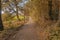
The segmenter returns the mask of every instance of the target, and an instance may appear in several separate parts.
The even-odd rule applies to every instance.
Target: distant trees
[[[39,18],[44,17],[42,19],[44,19],[45,21],[45,19],[53,21],[51,20],[55,21],[53,20],[57,21],[59,18],[59,0],[37,0],[39,1],[35,0],[30,0],[30,3],[28,3],[26,8],[28,8],[28,10],[29,10],[31,15],[30,16],[36,17],[35,18],[38,22],[38,20],[42,20]],[[31,13],[32,13],[33,14],[31,14]]]
[[[2,0],[0,1],[1,7],[0,7],[0,12],[2,12],[2,9],[6,14],[9,14],[7,16],[11,16],[15,12],[15,9],[14,8],[15,8],[14,4],[13,5],[11,5],[13,2],[12,0]],[[0,13],[0,32],[2,30],[5,28],[3,27],[3,23],[2,23],[2,13]],[[17,14],[18,14],[18,10],[16,9],[17,10],[16,14],[18,18],[18,15]],[[15,1],[14,3],[16,3]],[[17,6],[17,5],[16,6]],[[13,7],[14,7],[14,8]],[[17,8],[17,7],[16,8]],[[10,15],[11,14],[11,15]],[[9,18],[10,18],[10,17]],[[6,19],[7,19],[7,18]]]
[[[45,33],[50,34],[49,31],[51,31],[51,29],[50,28],[52,28],[54,30],[54,29],[56,25],[55,24],[56,21],[58,21],[59,18],[59,0],[30,0],[30,3],[28,3],[26,8],[28,8],[29,12],[31,18],[33,18],[35,22],[37,22],[37,24],[36,24],[37,26],[36,26],[37,28],[41,28],[42,29],[41,32],[43,32],[43,35],[40,34],[41,37],[40,36],[41,40],[45,40],[45,39],[47,40],[50,40],[48,38],[49,35],[48,36],[44,33],[45,32],[45,30],[43,30],[43,29],[46,29],[48,31]],[[44,37],[47,37],[44,39]],[[42,37],[44,35],[44,37]],[[52,25],[52,27],[51,26]],[[54,26],[53,26],[54,25]],[[40,32],[40,31],[39,31]],[[47,32],[48,32],[48,33]],[[45,35],[44,34],[45,34]],[[46,39],[47,38],[47,39]]]
[[[51,20],[58,20],[59,16],[59,0],[50,0],[48,1],[49,9],[49,15]]]
[[[25,9],[25,11],[27,15],[29,13],[30,16],[36,21],[39,22],[40,21],[40,22],[43,22],[43,20],[44,20],[45,23],[45,18],[48,19],[50,18],[50,20],[58,20],[58,16],[59,16],[59,3],[58,0],[29,0],[29,3],[28,2]],[[18,20],[21,20],[19,19],[19,12],[17,12],[21,10],[21,8],[20,5],[18,6],[18,5],[22,0],[9,0],[9,1],[7,1],[5,0],[6,5],[4,4],[3,7],[6,7],[5,11],[7,10],[8,12],[13,14],[13,13],[16,13],[16,16],[17,16]],[[30,11],[28,12],[28,11]],[[50,17],[48,18],[48,17]],[[44,19],[42,20],[42,19]]]
[[[21,0],[10,0],[6,1],[8,0],[3,0],[2,3],[3,10],[6,12],[8,12],[12,14],[14,14],[15,13],[17,17],[18,21],[19,19],[20,21],[19,16],[20,13],[18,13],[20,10],[20,6],[18,6]]]
[[[7,20],[13,19],[13,17],[15,17],[15,16],[17,17],[17,20],[20,20],[20,17],[18,16],[23,15],[24,13],[23,14],[24,6],[26,4],[27,0],[2,0],[0,1],[2,8],[1,11],[3,11],[3,13],[0,14],[1,15],[0,18],[1,19],[1,23],[0,23],[2,26],[1,26],[1,30],[3,27],[2,21],[7,21]],[[1,19],[1,17],[3,18]],[[2,14],[2,15],[1,14]],[[3,17],[2,16],[3,16]],[[4,19],[3,19],[4,18]]]

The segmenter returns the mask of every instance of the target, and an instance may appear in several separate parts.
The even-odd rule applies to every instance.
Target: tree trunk
[[[0,15],[0,31],[4,30],[3,29],[3,25],[1,17],[1,12]]]
[[[56,20],[57,21],[58,20],[59,12],[59,4],[58,0],[50,0],[48,1],[49,9],[49,15],[51,20]]]
[[[1,15],[1,5],[0,7],[0,31],[4,30],[3,29],[3,25]],[[1,0],[0,3],[1,4]]]
[[[51,20],[53,20],[52,15],[52,0],[50,0],[48,1],[49,11],[49,15]]]
[[[20,20],[19,17],[18,8],[17,4],[18,4],[16,0],[14,0],[14,1],[16,8],[16,15],[18,20]]]

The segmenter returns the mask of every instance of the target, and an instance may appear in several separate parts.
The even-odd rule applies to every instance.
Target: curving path
[[[31,18],[30,16],[28,23],[27,23],[14,35],[9,37],[7,40],[39,40],[39,38],[36,31],[34,25],[35,27],[35,24]]]

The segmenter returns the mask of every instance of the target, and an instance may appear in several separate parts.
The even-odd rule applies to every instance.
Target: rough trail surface
[[[29,23],[27,23],[23,26],[22,27],[15,35],[9,37],[7,40],[39,40],[39,39],[34,26],[35,26],[35,25],[32,19],[30,17],[28,22]]]

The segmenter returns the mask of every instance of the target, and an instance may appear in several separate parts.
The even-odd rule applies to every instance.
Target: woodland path
[[[31,18],[29,18],[28,24],[27,22],[24,26],[23,25],[21,29],[20,27],[20,30],[14,35],[9,37],[7,40],[39,40],[39,38],[35,29],[35,24]]]

